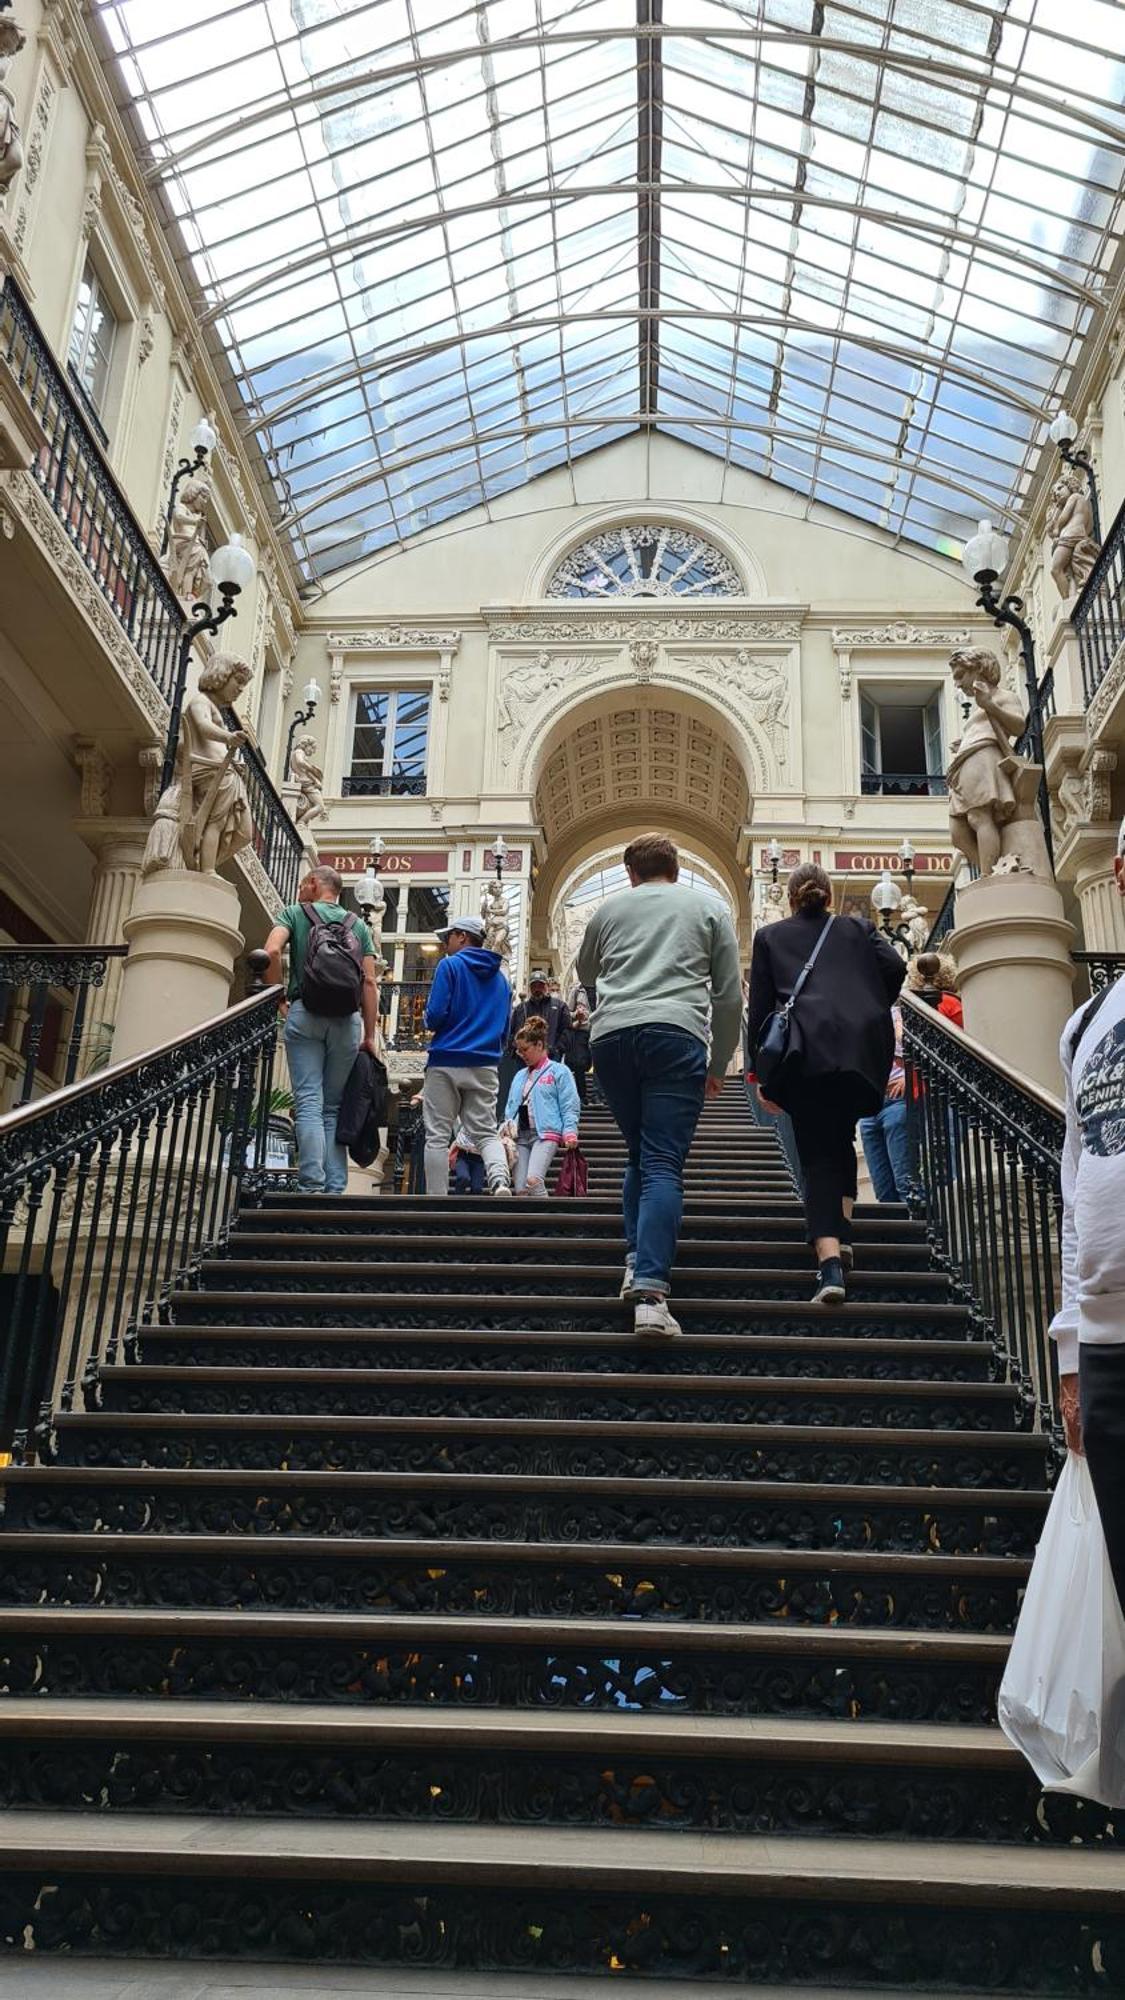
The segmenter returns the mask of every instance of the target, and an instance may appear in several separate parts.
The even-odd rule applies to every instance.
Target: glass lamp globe
[[[904,838],[899,849],[899,858],[905,869],[913,866],[916,852],[909,838]]]
[[[1061,407],[1049,427],[1049,436],[1052,442],[1061,448],[1067,447],[1073,444],[1078,434],[1078,425],[1066,409]]]
[[[977,581],[985,577],[994,579],[1004,574],[1008,561],[1008,539],[998,532],[988,519],[980,521],[977,532],[965,545],[962,556],[963,569],[970,580]]]
[[[311,678],[302,692],[302,703],[309,708],[315,708],[320,700],[321,690],[319,682]]]
[[[211,579],[216,588],[236,593],[248,587],[253,581],[255,574],[255,563],[249,552],[244,546],[240,535],[232,534],[229,543],[215,551],[210,560],[209,569]]]
[[[191,433],[190,442],[193,449],[197,452],[208,454],[213,451],[218,441],[217,433],[207,418],[202,417]]]
[[[888,871],[884,870],[871,895],[872,906],[882,915],[889,914],[899,909],[902,903],[902,892]]]
[[[372,905],[378,900],[379,890],[378,878],[369,866],[364,875],[360,877],[355,886],[355,896],[361,907],[368,907]]]

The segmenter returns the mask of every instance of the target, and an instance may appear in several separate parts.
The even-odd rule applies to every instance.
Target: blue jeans
[[[290,1006],[284,1030],[284,1043],[293,1089],[298,1155],[298,1185],[302,1192],[339,1194],[346,1191],[348,1176],[347,1150],[336,1140],[336,1122],[342,1095],[362,1039],[362,1025],[359,1013],[340,1018],[313,1015],[298,998]]]
[[[684,1164],[703,1105],[708,1064],[706,1045],[681,1028],[661,1025],[644,1025],[599,1038],[595,1051],[596,1073],[610,1110],[625,1139],[629,1158],[623,1189],[623,1214],[628,1251],[636,1258],[634,1284],[638,1293],[667,1294],[682,1218]]]
[[[912,1136],[908,1128],[908,1110],[905,1095],[899,1099],[886,1101],[880,1113],[860,1121],[859,1131],[876,1202],[908,1202],[916,1191],[917,1177]]]

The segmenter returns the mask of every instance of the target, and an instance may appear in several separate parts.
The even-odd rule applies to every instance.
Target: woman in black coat
[[[808,1226],[820,1269],[813,1303],[839,1303],[845,1296],[844,1262],[851,1265],[851,1219],[857,1188],[855,1137],[858,1120],[881,1109],[894,1054],[894,1029],[890,1010],[905,977],[904,961],[866,919],[836,918],[794,1009],[802,1051],[797,1072],[776,1084],[780,1106],[758,1093],[767,1110],[785,1109],[792,1119],[804,1184]],[[788,886],[791,918],[757,930],[752,954],[747,1040],[754,1053],[769,1016],[789,998],[830,917],[832,890],[827,874],[816,864],[803,864],[792,873]]]

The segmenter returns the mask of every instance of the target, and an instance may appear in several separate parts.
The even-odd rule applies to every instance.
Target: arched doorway
[[[577,982],[575,956],[587,925],[596,908],[606,897],[627,886],[628,879],[621,857],[624,843],[616,842],[609,848],[578,863],[558,886],[549,928],[554,962],[558,968],[564,994],[569,997]],[[737,926],[741,913],[720,873],[689,845],[680,844],[681,879],[713,898]]]

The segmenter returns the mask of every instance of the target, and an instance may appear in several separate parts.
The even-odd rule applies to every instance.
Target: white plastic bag
[[[1071,1793],[1113,1807],[1125,1806],[1125,1622],[1116,1593],[1087,1461],[1071,1452],[1056,1486],[1034,1561],[999,1695],[999,1722],[1006,1736],[1025,1756],[1046,1789]]]

